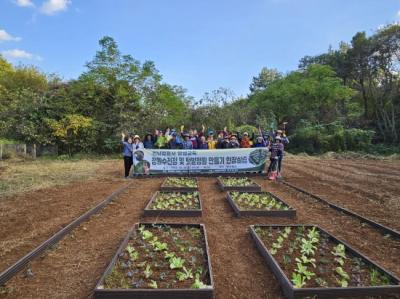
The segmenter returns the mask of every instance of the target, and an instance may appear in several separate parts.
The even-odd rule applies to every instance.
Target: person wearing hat
[[[171,138],[168,142],[168,149],[181,149],[182,144],[179,142],[178,141],[176,132],[172,132],[171,137]]]
[[[183,139],[182,145],[182,149],[193,149],[193,144],[191,140],[190,141],[190,137],[189,134],[185,133],[183,133],[182,136],[184,140]]]
[[[133,140],[132,147],[133,145],[133,151],[140,149],[143,149],[144,147],[143,143],[141,142],[140,137],[139,135],[134,135]]]
[[[240,148],[240,145],[238,141],[237,136],[236,134],[232,134],[229,139],[228,148]]]
[[[222,149],[227,148],[225,142],[226,138],[229,143],[229,135],[227,129],[227,127],[223,127],[225,128],[221,131],[219,131],[217,141],[217,149]]]
[[[248,132],[244,132],[243,135],[243,136],[240,143],[240,147],[243,148],[251,148],[252,144],[251,140],[250,140]]]
[[[122,138],[121,142],[123,146],[124,169],[125,171],[125,178],[128,178],[130,173],[130,170],[132,166],[133,162],[132,157],[133,157],[133,153],[132,138],[127,136],[126,137],[124,133],[121,133]]]
[[[289,140],[286,135],[282,130],[277,130],[275,136],[276,137],[280,137],[283,144],[288,144],[289,142]]]
[[[277,130],[276,133],[276,139],[278,136],[281,140],[282,146],[282,154],[283,155],[279,156],[278,163],[279,178],[281,178],[282,167],[282,163],[284,155],[284,146],[288,144],[289,142],[289,140],[285,133],[281,130]]]
[[[265,139],[261,136],[258,136],[256,139],[256,140],[253,145],[253,147],[267,147],[268,145],[268,140],[263,140]]]
[[[219,145],[218,149],[225,149],[229,148],[229,135],[227,134],[225,135],[224,135],[221,141],[219,141],[218,145]]]
[[[280,173],[279,166],[279,158],[283,155],[283,151],[284,147],[280,136],[276,136],[272,145],[270,149],[271,153],[270,160],[270,164],[268,170],[268,178],[271,180],[276,180],[277,177],[279,177],[279,171]]]

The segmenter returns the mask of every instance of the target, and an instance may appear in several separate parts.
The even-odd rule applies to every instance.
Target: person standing
[[[214,139],[214,131],[210,130],[208,133],[207,144],[208,142],[208,149],[212,150],[216,149],[217,142],[218,141]]]
[[[127,136],[126,137],[124,133],[121,133],[122,138],[121,142],[123,146],[124,169],[125,171],[125,178],[128,178],[130,173],[130,170],[132,166],[133,162],[133,151],[132,138]]]
[[[193,149],[193,144],[191,140],[190,141],[190,137],[189,134],[183,133],[182,136],[184,139],[184,141],[182,143],[182,149]]]
[[[208,144],[204,135],[202,136],[201,136],[199,141],[198,144],[198,149],[204,150],[202,149],[208,149]]]
[[[228,148],[232,149],[233,148],[240,148],[240,143],[238,141],[237,136],[236,134],[232,134],[230,137],[230,142],[229,140]]]
[[[279,171],[280,173],[279,166],[279,160],[280,158],[283,154],[284,146],[282,142],[282,140],[280,136],[278,136],[274,139],[274,143],[272,144],[270,149],[271,153],[270,159],[270,163],[267,174],[269,180],[275,180],[280,177]]]
[[[288,144],[289,144],[289,140],[284,131],[280,130],[277,130],[276,132],[276,136],[275,138],[279,137],[281,141],[282,147],[282,155],[279,156],[278,163],[278,169],[279,173],[278,177],[281,178],[282,178],[281,171],[282,173],[282,163],[284,155],[284,146]]]
[[[144,147],[143,143],[141,142],[140,137],[139,135],[135,135],[133,139],[133,144],[132,142],[133,150],[134,151],[139,149],[143,149]]]
[[[145,136],[143,144],[145,149],[153,149],[155,147],[155,143],[154,138],[152,134],[149,133],[146,135]]]
[[[155,148],[161,149],[162,148],[166,148],[167,146],[167,137],[165,136],[163,131],[159,130],[160,131],[156,131],[156,137],[155,144]]]
[[[251,148],[252,144],[250,140],[249,135],[246,131],[245,133],[244,131],[243,136],[240,143],[240,147],[243,148]]]
[[[168,142],[168,149],[181,149],[181,146],[182,144],[178,142],[177,135],[174,131],[171,135],[171,139]]]

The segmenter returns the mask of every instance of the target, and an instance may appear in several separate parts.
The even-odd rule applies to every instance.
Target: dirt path
[[[102,213],[79,227],[60,243],[58,247],[48,252],[43,258],[33,262],[31,266],[34,276],[25,279],[22,274],[11,280],[7,287],[12,291],[7,295],[0,295],[0,298],[87,298],[91,296],[93,289],[129,228],[136,222],[143,221],[205,223],[209,244],[215,284],[216,298],[281,298],[282,294],[274,277],[256,250],[248,233],[248,225],[253,224],[288,224],[292,223],[317,224],[346,241],[359,250],[394,273],[400,276],[400,242],[383,236],[375,230],[348,216],[343,215],[280,184],[268,182],[261,178],[254,179],[266,190],[271,191],[284,199],[297,209],[298,215],[296,219],[258,217],[254,218],[239,218],[235,217],[225,198],[225,193],[219,191],[215,184],[216,178],[199,178],[204,211],[202,218],[144,218],[141,213],[149,198],[161,186],[162,178],[135,180],[133,186],[113,203],[105,208]]]

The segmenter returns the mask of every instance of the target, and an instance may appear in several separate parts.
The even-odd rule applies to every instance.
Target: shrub
[[[303,123],[303,125],[296,130],[294,134],[290,136],[291,142],[289,145],[289,149],[294,153],[305,152],[311,154],[318,154],[330,151],[340,152],[345,151],[363,151],[368,149],[371,145],[372,140],[375,133],[374,131],[357,129],[355,128],[345,128],[339,121],[334,123],[319,125],[312,125],[308,123]]]

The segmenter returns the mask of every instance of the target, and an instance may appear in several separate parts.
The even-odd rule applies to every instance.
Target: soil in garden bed
[[[309,241],[308,234],[312,227],[302,227],[304,226],[293,227],[287,226],[290,232],[285,232],[284,227],[259,227],[255,226],[255,231],[281,268],[290,281],[293,277],[293,273],[298,273],[297,265],[300,264],[307,267],[307,271],[314,273],[314,276],[307,280],[303,288],[341,287],[340,281],[345,281],[336,270],[339,266],[350,278],[346,279],[349,287],[381,286],[388,285],[396,285],[396,282],[392,281],[390,277],[386,275],[377,268],[367,263],[362,259],[345,250],[345,257],[341,259],[343,266],[338,262],[339,256],[335,255],[338,243],[333,240],[326,234],[316,229],[319,233],[319,241],[315,244],[315,253],[307,255],[301,251],[303,240]],[[305,263],[300,260],[302,256],[315,259],[315,268],[310,261]],[[279,237],[282,241],[281,248],[275,248],[278,244]]]
[[[150,225],[142,225],[130,239],[126,247],[120,254],[118,259],[111,272],[105,279],[104,289],[122,289],[137,288],[141,289],[152,288],[165,289],[188,288],[196,288],[194,285],[196,280],[207,285],[211,284],[208,269],[205,241],[202,231],[199,227],[191,227],[187,226],[177,227],[173,227],[166,225],[158,225],[153,227]],[[174,266],[174,260],[179,262]]]
[[[291,208],[287,205],[279,200],[275,199],[269,193],[265,192],[253,192],[255,193],[249,192],[238,192],[232,191],[234,192],[228,192],[234,202],[239,208],[241,210],[247,211],[254,210],[259,211],[290,210]]]
[[[199,192],[157,192],[150,205],[147,209],[156,210],[197,210],[201,209],[199,196]]]
[[[184,188],[198,188],[197,181],[197,179],[196,178],[186,177],[167,177],[164,182],[163,181],[162,187]]]
[[[282,298],[280,287],[272,273],[256,249],[248,231],[249,224],[278,224],[311,223],[320,225],[393,273],[400,277],[400,243],[389,237],[384,237],[379,232],[360,222],[308,198],[280,184],[271,183],[262,178],[252,178],[264,188],[282,198],[297,211],[297,219],[273,218],[239,218],[232,214],[231,208],[225,198],[227,194],[220,192],[215,183],[216,178],[199,178],[199,189],[202,196],[203,216],[189,219],[193,223],[205,223],[213,272],[216,299],[232,298],[237,299],[260,298],[275,299]],[[25,278],[22,272],[7,284],[9,294],[0,294],[0,298],[40,298],[65,299],[90,298],[96,284],[114,255],[123,238],[134,223],[141,221],[152,222],[171,222],[170,217],[143,217],[142,209],[153,193],[158,190],[164,178],[147,178],[136,180],[131,188],[103,210],[101,214],[91,219],[76,229],[53,249],[48,251],[43,257],[32,262],[31,267],[34,276]],[[58,196],[78,202],[82,195],[71,193]],[[32,220],[29,233],[37,233],[37,221]],[[381,183],[376,192],[384,192],[386,185]],[[188,222],[187,218],[175,218],[173,222]],[[64,211],[64,202],[59,204],[59,211]],[[397,218],[393,217],[387,221],[398,222]],[[121,165],[116,163],[116,173]],[[98,190],[105,183],[98,183]],[[10,228],[7,233],[14,232]],[[376,163],[378,169],[380,164]]]

